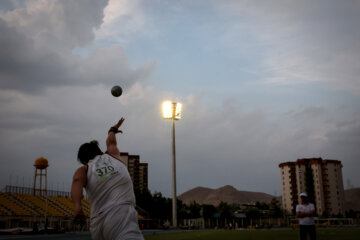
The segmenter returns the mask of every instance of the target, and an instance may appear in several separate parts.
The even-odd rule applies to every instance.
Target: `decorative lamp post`
[[[163,103],[163,118],[166,119],[171,119],[172,121],[172,178],[173,191],[172,194],[172,224],[174,228],[177,228],[177,208],[176,187],[176,161],[175,140],[175,120],[180,120],[181,116],[181,107],[182,107],[181,103],[167,101]]]

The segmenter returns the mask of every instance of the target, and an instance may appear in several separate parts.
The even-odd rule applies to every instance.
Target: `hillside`
[[[240,191],[229,185],[227,185],[217,189],[206,188],[202,187],[197,187],[185,192],[178,197],[181,200],[185,203],[188,204],[194,201],[200,204],[204,204],[217,205],[222,201],[231,204],[235,203],[236,204],[245,204],[258,202],[256,201],[269,203],[275,196],[270,195],[265,193],[257,192],[244,191]]]
[[[354,189],[349,189],[345,190],[345,209],[347,210],[351,209],[356,211],[360,211],[360,188],[352,188]]]
[[[216,206],[222,201],[231,204],[235,203],[238,204],[245,204],[258,202],[264,202],[268,203],[275,197],[281,200],[278,196],[273,196],[265,193],[257,192],[244,191],[240,191],[229,185],[227,185],[217,189],[206,188],[204,187],[197,187],[185,192],[178,197],[181,200],[185,203],[189,204],[194,201],[200,204],[208,204]],[[352,189],[348,189],[344,191],[345,195],[345,210],[352,209],[356,211],[360,211],[360,188],[354,188]]]

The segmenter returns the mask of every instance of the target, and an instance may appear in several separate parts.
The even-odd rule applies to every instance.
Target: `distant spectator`
[[[308,197],[309,196],[305,193],[301,193],[300,195],[301,201],[301,203],[296,206],[296,215],[299,219],[300,231],[300,240],[306,240],[308,235],[310,236],[310,240],[316,240],[316,232],[315,225],[313,217],[315,213],[315,208],[314,204],[310,203]]]

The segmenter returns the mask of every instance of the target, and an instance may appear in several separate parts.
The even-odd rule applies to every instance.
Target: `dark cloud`
[[[100,26],[104,17],[103,10],[109,0],[89,1],[77,1],[65,0],[63,1],[25,1],[23,5],[11,11],[6,12],[3,17],[8,22],[26,35],[32,38],[43,47],[49,47],[61,51],[70,51],[75,47],[91,43],[94,38],[94,30]]]
[[[23,34],[17,31],[14,27],[10,27],[7,23],[0,18],[0,32],[1,30],[0,41],[1,46],[0,53],[0,87],[3,89],[18,89],[27,92],[38,92],[47,86],[61,85],[71,83],[68,73],[71,68],[68,62],[64,61],[56,52],[51,51],[47,51],[44,49],[38,49],[35,45],[34,41]]]
[[[108,1],[83,2],[71,1],[51,1],[48,8],[40,2],[33,2],[39,9],[35,9],[39,15],[31,14],[23,8],[17,9],[0,18],[0,41],[1,45],[0,54],[0,88],[5,89],[13,89],[34,94],[41,92],[48,87],[55,86],[100,84],[110,85],[119,84],[124,87],[128,87],[138,81],[143,81],[154,70],[155,61],[134,69],[128,62],[128,58],[123,48],[119,46],[114,46],[97,50],[87,58],[81,58],[72,53],[74,46],[81,46],[90,42],[94,39],[94,30],[101,24],[103,16],[103,9]],[[19,24],[24,22],[28,24]]]
[[[78,46],[82,46],[90,43],[94,38],[94,29],[98,28],[102,22],[103,16],[104,18],[103,10],[108,3],[108,0],[86,1],[77,1],[67,0],[58,2],[63,5],[63,20],[66,30],[67,35],[67,39],[63,39],[63,41],[69,39],[72,47]]]

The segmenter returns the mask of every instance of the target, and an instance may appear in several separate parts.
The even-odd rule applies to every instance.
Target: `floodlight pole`
[[[163,103],[163,115],[164,119],[171,119],[172,123],[171,122],[172,128],[172,191],[172,226],[173,228],[177,228],[177,204],[176,183],[176,158],[175,137],[175,120],[179,120],[181,117],[181,104],[179,103],[167,101]]]
[[[173,179],[172,183],[173,187],[172,200],[172,217],[173,227],[176,228],[177,228],[177,208],[176,189],[176,158],[175,139],[175,120],[176,104],[178,103],[173,102],[172,105],[172,150],[172,165]]]

